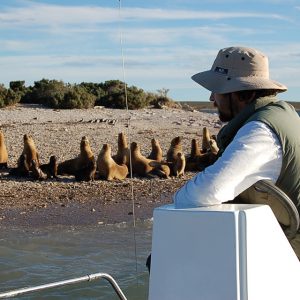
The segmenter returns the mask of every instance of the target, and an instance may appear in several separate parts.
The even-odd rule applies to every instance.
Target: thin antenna
[[[119,1],[119,6],[120,34],[120,43],[121,47],[122,65],[123,76],[124,88],[125,101],[126,105],[127,119],[127,133],[129,146],[130,147],[131,143],[130,136],[131,138],[130,131],[130,119],[128,105],[128,97],[126,80],[125,71],[125,60],[123,42],[123,36],[121,23],[122,19],[121,16],[122,4],[121,0],[117,0]],[[132,164],[131,149],[129,148],[129,158],[131,189],[132,208],[133,224],[134,246],[135,260],[136,278],[138,283],[137,253],[136,232],[136,226],[135,205],[134,191],[133,184],[133,180]]]

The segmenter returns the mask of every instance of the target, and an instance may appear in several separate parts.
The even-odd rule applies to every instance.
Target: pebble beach
[[[130,110],[109,109],[101,107],[96,107],[92,109],[83,109],[61,110],[46,108],[39,105],[19,105],[0,109],[0,127],[4,135],[8,154],[8,168],[16,167],[18,158],[23,151],[23,134],[29,134],[33,137],[40,159],[40,163],[48,163],[50,155],[55,155],[59,162],[76,157],[79,153],[79,147],[82,136],[87,136],[94,154],[96,158],[105,142],[111,144],[113,155],[117,150],[117,140],[119,132],[124,132],[128,138],[128,143],[137,142],[141,149],[142,154],[146,156],[151,152],[151,138],[158,138],[165,157],[172,139],[177,136],[181,136],[185,156],[189,155],[191,147],[191,140],[196,137],[201,143],[203,127],[207,127],[211,134],[217,134],[221,126],[217,115],[188,108],[183,109],[173,108]],[[0,174],[0,226],[24,226],[77,225],[110,224],[131,221],[133,213],[136,219],[142,220],[151,218],[155,207],[172,202],[172,194],[196,173],[186,172],[183,177],[166,179],[156,178],[127,178],[121,181],[112,181],[96,180],[89,182],[76,182],[73,176],[61,176],[57,179],[50,179],[43,181],[34,181],[29,178],[16,178],[8,175],[7,170],[2,170]]]

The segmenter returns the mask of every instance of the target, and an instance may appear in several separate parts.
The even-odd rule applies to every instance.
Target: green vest
[[[277,136],[282,146],[283,159],[281,171],[278,179],[276,185],[288,195],[300,212],[300,119],[297,113],[293,107],[284,101],[279,101],[274,97],[263,97],[257,99],[248,105],[224,127],[220,131],[217,138],[217,142],[220,149],[220,157],[237,132],[242,126],[251,121],[259,121],[264,123],[270,127]]]

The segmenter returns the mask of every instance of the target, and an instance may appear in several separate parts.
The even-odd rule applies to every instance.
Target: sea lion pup
[[[1,129],[0,130],[0,169],[7,169],[8,167],[7,163],[8,161],[8,154],[6,146],[5,141],[4,135]]]
[[[25,177],[29,176],[30,170],[28,163],[27,164],[26,154],[21,154],[19,158],[17,163],[17,167],[16,168],[12,168],[9,173],[10,176],[16,176]]]
[[[77,171],[85,167],[90,164],[88,163],[95,158],[92,151],[90,145],[89,141],[86,136],[83,136],[81,140],[80,147],[80,153],[76,158],[70,159],[58,164],[57,170],[57,174],[60,175],[74,175],[78,172]]]
[[[30,169],[32,165],[32,161],[35,160],[38,167],[40,166],[39,157],[34,141],[31,135],[25,134],[23,137],[24,145],[22,154],[25,155],[27,164],[29,164],[28,165]]]
[[[210,135],[209,131],[207,127],[203,127],[203,131],[202,146],[202,152],[204,153],[208,151],[209,149],[210,151],[210,146],[209,142],[211,138]]]
[[[167,164],[156,162],[158,161],[151,160],[142,155],[140,151],[140,147],[138,146],[136,142],[132,142],[131,145],[132,170],[135,175],[143,177],[149,177],[153,174],[157,175],[163,178],[167,178],[169,176],[170,170]]]
[[[44,173],[38,165],[37,161],[34,158],[31,163],[30,171],[31,171],[32,178],[35,180],[40,180],[40,181],[48,179],[47,178],[47,174]]]
[[[113,156],[112,157],[115,162],[120,165],[125,164],[128,166],[129,165],[129,161],[130,151],[128,147],[128,144],[126,135],[122,132],[118,134],[118,147],[117,154]]]
[[[147,158],[153,160],[160,162],[162,161],[163,154],[159,141],[157,139],[153,138],[151,141],[152,150],[150,154]]]
[[[56,156],[54,156],[54,155],[50,157],[50,160],[48,164],[42,164],[40,167],[41,170],[46,174],[47,174],[47,178],[57,178],[57,170],[58,164]]]
[[[186,166],[186,162],[184,154],[180,152],[178,152],[177,155],[177,157],[174,163],[173,168],[173,172],[176,177],[180,177],[184,175],[185,168]]]
[[[181,136],[180,138],[179,136],[172,139],[170,147],[167,152],[167,162],[175,162],[176,158],[177,160],[177,155],[179,152],[183,153],[181,142]]]
[[[93,158],[88,161],[87,161],[86,165],[79,169],[75,172],[75,177],[76,181],[93,181],[95,178],[96,168],[97,168],[95,159]]]
[[[107,144],[104,144],[98,156],[97,162],[97,166],[99,177],[109,181],[112,180],[117,179],[122,180],[126,178],[128,174],[128,167],[124,164],[120,165],[115,162],[111,156],[111,145]]]

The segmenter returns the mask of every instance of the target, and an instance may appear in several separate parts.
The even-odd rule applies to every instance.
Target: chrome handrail
[[[112,276],[106,273],[94,273],[96,274],[92,274],[81,277],[50,283],[37,286],[18,289],[9,291],[2,293],[0,293],[0,298],[7,298],[12,297],[31,292],[33,292],[47,289],[57,287],[73,284],[80,283],[78,282],[90,281],[95,280],[101,278],[106,279],[111,285],[118,296],[120,300],[127,300],[127,299],[120,288],[117,283],[113,278]]]

